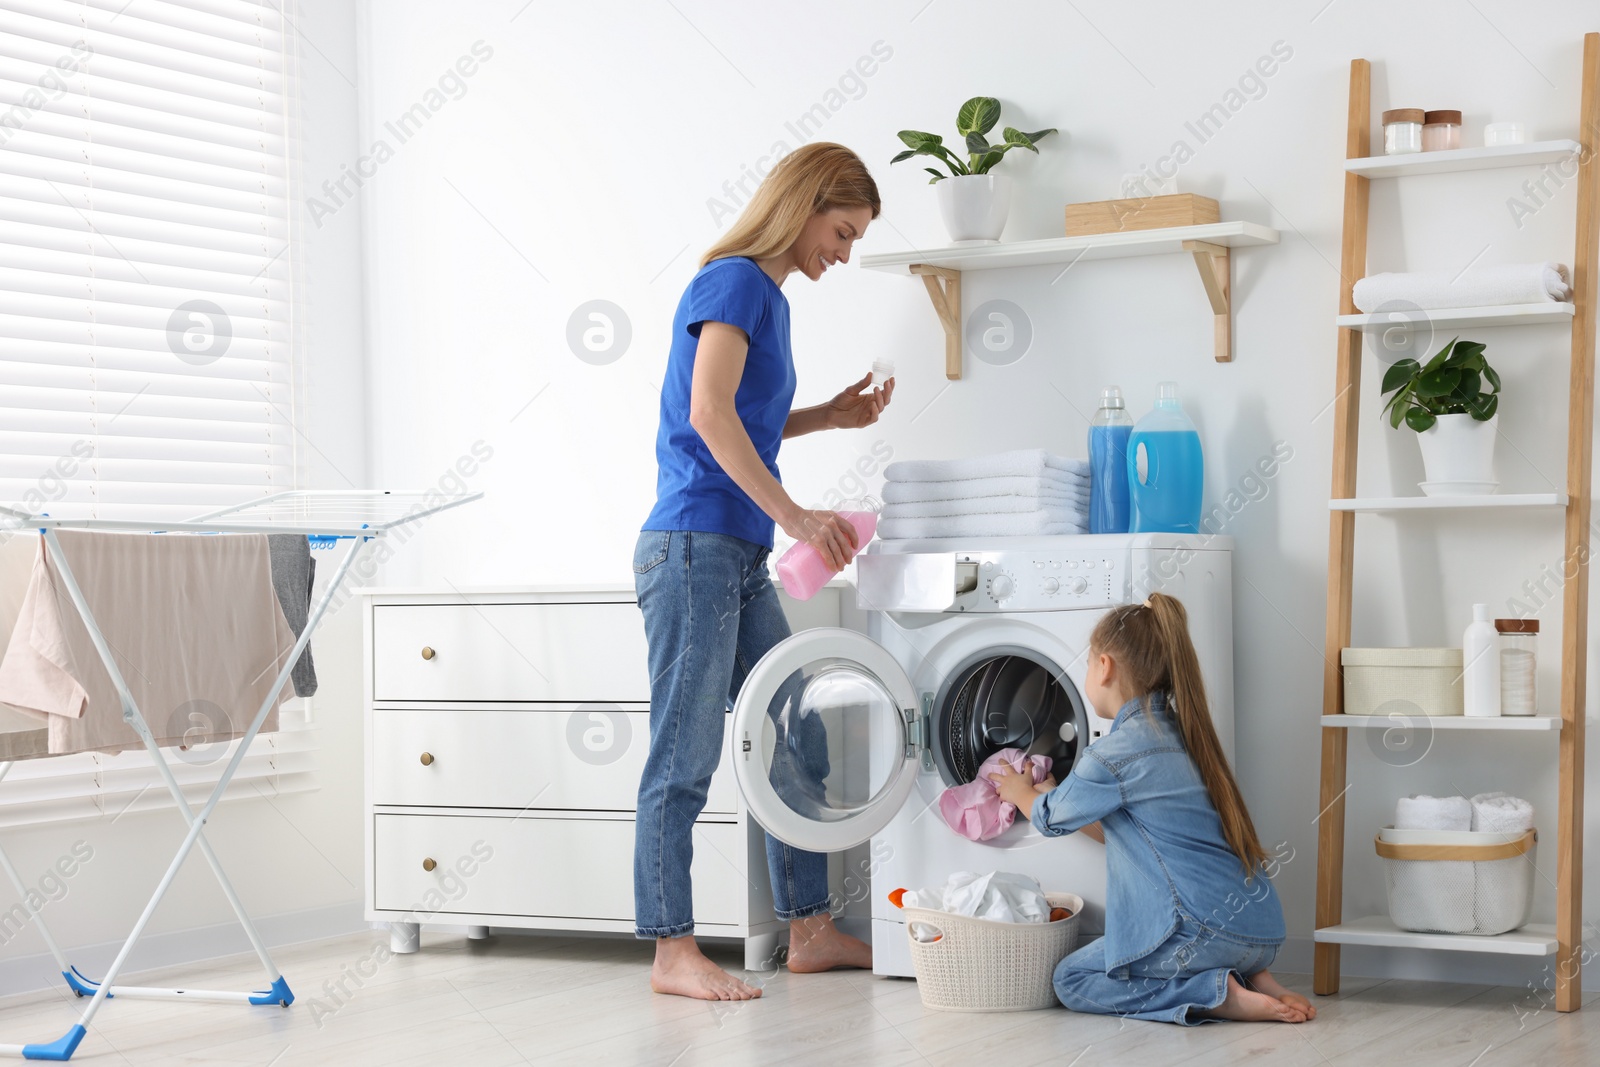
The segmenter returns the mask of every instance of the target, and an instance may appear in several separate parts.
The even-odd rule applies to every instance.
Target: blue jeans
[[[1277,942],[1229,937],[1183,914],[1173,934],[1151,954],[1108,975],[1102,937],[1064,958],[1053,973],[1056,994],[1065,1006],[1075,1011],[1194,1025],[1215,1019],[1190,1016],[1219,1007],[1225,998],[1230,973],[1242,980],[1269,967],[1281,945]]]
[[[754,663],[791,632],[765,566],[769,549],[735,537],[706,532],[644,531],[637,542],[634,558],[635,586],[645,625],[651,681],[650,748],[638,792],[634,870],[636,936],[648,939],[686,935],[694,929],[690,874],[693,826],[704,806],[711,778],[721,758],[726,712]],[[794,849],[767,835],[766,852],[777,918],[789,921],[829,910],[826,855]]]

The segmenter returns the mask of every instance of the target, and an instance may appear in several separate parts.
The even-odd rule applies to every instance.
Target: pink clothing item
[[[264,535],[136,535],[62,530],[57,533],[74,575],[157,744],[207,744],[241,736],[269,694],[274,698],[262,731],[276,731],[278,706],[286,693],[270,691],[295,642],[272,585],[267,540]],[[0,669],[0,701],[43,716],[49,726],[49,754],[141,748],[143,744],[125,721],[114,685],[40,537],[33,572]]]
[[[998,788],[988,777],[1004,766],[1017,773],[1031,773],[1035,785],[1049,776],[1053,759],[1042,755],[1027,756],[1021,748],[1007,748],[995,753],[983,762],[976,780],[946,789],[939,797],[939,809],[947,824],[955,831],[971,840],[980,841],[995,838],[1011,827],[1017,811],[1016,806],[999,798]]]

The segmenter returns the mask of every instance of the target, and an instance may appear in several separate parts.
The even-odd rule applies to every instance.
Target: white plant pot
[[[1434,426],[1417,435],[1423,458],[1427,480],[1420,485],[1427,496],[1492,494],[1498,487],[1494,471],[1494,455],[1498,415],[1482,423],[1465,414],[1438,415]]]
[[[1007,175],[991,173],[947,177],[935,183],[943,221],[953,243],[992,243],[998,241],[1007,220],[1011,197],[1011,180]]]

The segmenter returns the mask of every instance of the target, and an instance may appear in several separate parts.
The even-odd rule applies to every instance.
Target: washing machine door
[[[835,852],[865,842],[889,823],[915,786],[921,725],[914,688],[907,673],[887,650],[861,633],[837,628],[817,628],[799,632],[772,648],[749,673],[736,699],[732,723],[735,776],[751,816],[770,834],[791,846],[813,852]]]

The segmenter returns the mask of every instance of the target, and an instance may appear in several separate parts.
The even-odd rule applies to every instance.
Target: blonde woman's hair
[[[701,257],[700,266],[726,257],[746,257],[759,260],[780,254],[792,246],[811,217],[834,208],[870,207],[872,219],[878,218],[882,206],[876,184],[859,156],[841,144],[821,142],[806,145],[782,157],[765,177],[756,192],[729,230]]]
[[[1213,725],[1197,655],[1189,634],[1186,610],[1180,601],[1162,593],[1152,593],[1144,604],[1116,608],[1100,619],[1090,638],[1091,655],[1109,654],[1124,674],[1128,691],[1139,695],[1164,692],[1184,744],[1219,815],[1227,844],[1240,860],[1248,876],[1253,877],[1267,859]],[[1150,713],[1147,701],[1142,713]]]

